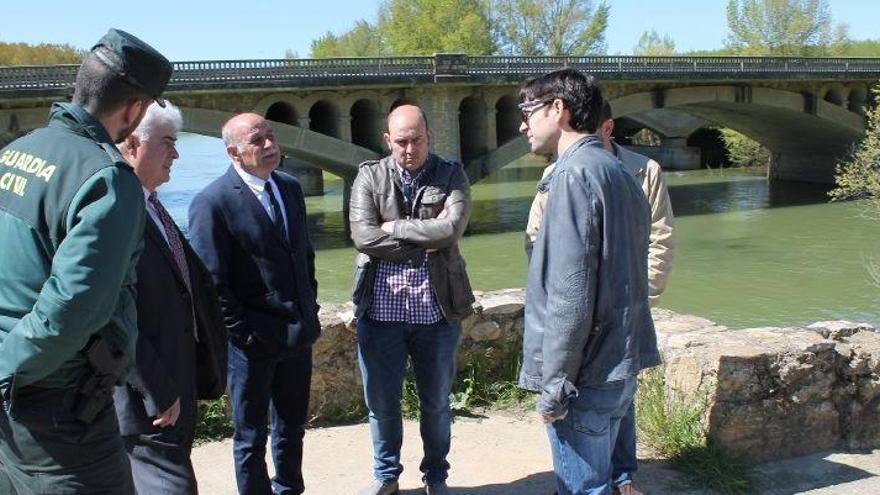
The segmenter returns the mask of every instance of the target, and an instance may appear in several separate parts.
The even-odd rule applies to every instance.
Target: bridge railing
[[[73,86],[79,65],[69,64],[67,65],[41,66],[18,66],[0,67],[0,91],[7,90],[68,88]]]
[[[722,78],[727,79],[781,78],[792,79],[850,77],[864,79],[880,79],[880,58],[796,58],[774,57],[652,57],[618,56],[558,57],[470,56],[459,54],[439,54],[434,56],[349,58],[193,61],[175,62],[170,88],[175,90],[296,85],[321,87],[343,84],[424,83],[439,81],[468,81],[495,80],[514,81],[562,67],[572,67],[596,74],[601,80]],[[0,92],[9,95],[56,94],[71,90],[75,79],[76,65],[0,67]]]
[[[880,75],[880,58],[799,58],[777,57],[648,57],[626,56],[550,57],[522,57],[480,56],[468,58],[468,69],[470,75],[487,76],[495,75],[504,76],[516,75],[525,76],[537,74],[562,67],[570,67],[598,75],[604,79],[625,79],[642,76],[651,77],[677,75],[685,77],[706,76],[721,74],[740,74],[747,78],[756,75],[783,75],[802,74],[807,77],[826,74]]]
[[[433,75],[433,57],[405,57],[385,58],[296,59],[175,62],[171,87],[184,87],[192,83],[234,82],[269,82],[308,78],[350,78]]]

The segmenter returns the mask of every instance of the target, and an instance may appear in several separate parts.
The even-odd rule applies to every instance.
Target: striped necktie
[[[175,262],[189,294],[192,296],[192,290],[189,271],[181,238],[170,215],[158,199],[155,191],[148,196],[148,201],[152,204],[158,215],[163,227],[167,241]],[[192,307],[193,313],[193,334],[196,340],[198,340],[194,311]],[[192,305],[192,297],[190,299]]]

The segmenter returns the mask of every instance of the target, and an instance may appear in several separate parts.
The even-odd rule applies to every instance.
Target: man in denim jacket
[[[648,299],[647,269],[650,209],[639,184],[604,147],[597,132],[603,98],[594,78],[566,68],[525,82],[520,93],[523,122],[519,130],[527,135],[533,153],[556,156],[556,167],[547,179],[550,190],[546,213],[532,253],[527,287],[521,387],[542,393],[537,408],[548,428],[559,494],[608,494],[611,490],[611,453],[620,420],[633,398],[638,371],[660,363]]]

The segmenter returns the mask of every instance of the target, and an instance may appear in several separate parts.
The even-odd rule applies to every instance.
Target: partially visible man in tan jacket
[[[616,156],[627,170],[640,182],[651,206],[652,223],[651,227],[649,253],[649,275],[650,303],[654,307],[665,288],[674,253],[673,225],[674,219],[672,207],[661,166],[654,160],[618,145],[611,140],[614,124],[609,103],[606,100],[603,105],[599,132],[607,150]],[[532,244],[537,236],[548,197],[550,180],[556,163],[552,163],[545,168],[538,186],[538,191],[532,203],[525,232],[525,250],[530,253]]]
[[[649,299],[651,306],[655,305],[665,288],[674,253],[673,223],[674,219],[670,198],[660,164],[654,160],[618,145],[611,140],[614,126],[610,104],[606,99],[603,103],[600,119],[601,123],[598,132],[603,141],[605,149],[616,156],[625,168],[640,182],[651,207],[651,225],[648,266]],[[637,468],[634,411],[631,406],[626,417],[622,418],[612,458],[612,480],[621,495],[639,495],[643,494],[632,483],[633,475]],[[547,166],[537,187],[538,191],[530,208],[525,234],[525,248],[530,256],[532,245],[537,237],[548,198],[555,162]]]

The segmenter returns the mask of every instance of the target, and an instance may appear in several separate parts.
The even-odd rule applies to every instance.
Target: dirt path
[[[551,495],[555,489],[547,439],[542,425],[529,414],[493,413],[488,417],[479,419],[457,418],[453,428],[452,450],[449,459],[452,467],[449,482],[455,495]],[[762,465],[756,468],[756,475],[765,495],[814,494],[880,494],[880,450],[865,454],[836,454],[818,455]],[[309,429],[306,434],[304,468],[307,495],[353,495],[371,478],[371,446],[367,424],[357,425]],[[194,451],[193,459],[201,493],[209,495],[236,494],[230,440],[198,446]],[[418,465],[422,454],[417,423],[408,421],[405,425],[403,456],[404,472],[401,478],[401,495],[422,494]],[[638,474],[639,483],[649,495],[694,494],[703,492],[684,489],[676,474],[659,462],[645,461]]]

